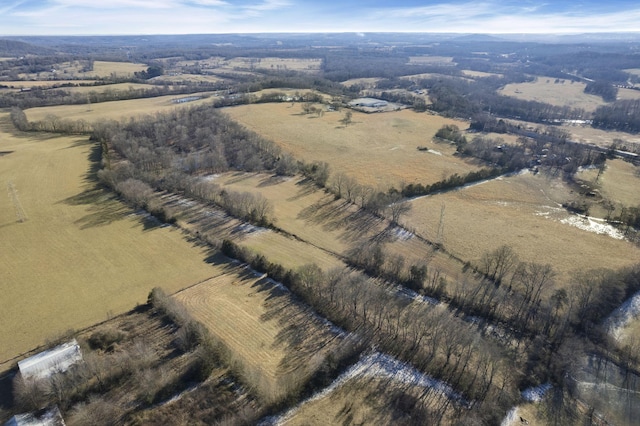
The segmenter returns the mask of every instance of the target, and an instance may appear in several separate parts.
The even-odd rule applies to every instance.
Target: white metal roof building
[[[82,355],[77,341],[74,339],[71,341],[18,362],[18,367],[23,378],[32,378],[39,379],[48,377],[57,372],[66,371],[69,367],[82,359]]]

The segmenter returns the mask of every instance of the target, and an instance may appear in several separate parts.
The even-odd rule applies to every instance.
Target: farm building
[[[56,347],[50,350],[47,350],[18,362],[19,371],[23,378],[31,378],[38,379],[45,378],[57,372],[66,371],[69,367],[82,359],[80,348],[77,341],[74,339],[69,342]]]
[[[355,107],[377,108],[386,107],[388,104],[388,102],[383,100],[372,98],[359,98],[349,102],[349,105]]]
[[[64,420],[57,406],[55,406],[38,413],[17,414],[4,424],[4,426],[65,426]]]

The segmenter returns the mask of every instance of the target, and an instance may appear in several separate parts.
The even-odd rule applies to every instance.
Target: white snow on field
[[[559,221],[562,223],[570,225],[586,231],[609,236],[613,238],[621,240],[624,239],[624,234],[610,224],[604,223],[604,220],[598,220],[590,217],[586,217],[575,215],[573,215]]]
[[[523,398],[528,402],[537,402],[541,400],[544,396],[546,392],[552,388],[552,386],[549,382],[535,387],[529,388],[521,392]]]
[[[501,423],[501,426],[509,426],[515,423],[518,418],[518,416],[517,412],[518,408],[517,407],[513,407],[507,414]]]
[[[220,177],[220,175],[218,174],[211,174],[203,176],[200,179],[204,181],[212,181]]]
[[[402,241],[406,241],[414,237],[413,233],[403,228],[397,227],[394,230],[395,234],[398,239]]]
[[[261,233],[267,230],[266,228],[255,226],[247,223],[243,223],[235,227],[234,232],[233,230],[234,233],[255,234]]]
[[[435,150],[429,149],[428,148],[427,152],[440,156],[444,155],[440,152]]]
[[[324,398],[347,381],[358,377],[371,378],[389,378],[402,383],[432,389],[464,405],[469,404],[447,384],[424,374],[407,364],[385,354],[375,352],[364,357],[336,379],[331,385],[301,403],[297,406],[280,415],[265,418],[258,425],[263,426],[273,426],[280,425],[293,417],[302,405]]]
[[[614,311],[605,322],[609,332],[616,340],[620,339],[623,330],[631,320],[639,316],[640,316],[640,292],[638,292]]]

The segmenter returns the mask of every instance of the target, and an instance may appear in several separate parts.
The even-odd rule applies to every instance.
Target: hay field
[[[424,55],[426,56],[410,56],[408,63],[414,65],[424,65],[445,64],[453,64],[453,57],[435,56],[430,56]]]
[[[288,267],[295,267],[308,263],[316,263],[323,269],[344,265],[338,257],[346,254],[349,249],[360,242],[373,240],[385,243],[389,253],[399,254],[405,257],[407,264],[427,260],[431,271],[438,271],[448,277],[459,277],[463,275],[462,264],[423,240],[406,231],[396,227],[388,228],[388,222],[359,211],[354,205],[339,200],[312,185],[306,184],[302,178],[280,178],[262,174],[248,174],[228,173],[216,178],[215,183],[233,190],[259,193],[273,203],[277,226],[304,241],[299,241],[276,234],[269,230],[243,238],[238,243],[263,253],[270,260],[278,260]],[[472,282],[476,279],[470,275],[465,275],[466,282]],[[426,235],[423,229],[416,229],[420,235]],[[326,251],[334,252],[337,256],[330,256]],[[225,229],[221,228],[219,233],[224,235]],[[429,238],[435,238],[435,234],[429,234]]]
[[[217,83],[225,80],[224,79],[216,76],[210,75],[188,74],[178,74],[176,75],[166,75],[155,77],[149,81],[156,83],[171,84],[182,84],[186,82],[209,83]]]
[[[640,149],[640,134],[636,134],[614,131],[609,131],[593,128],[589,126],[564,124],[560,127],[571,135],[571,139],[577,141],[594,144],[603,147],[609,147],[613,143],[614,139],[618,139],[623,140],[627,144],[629,148],[633,148]]]
[[[476,263],[484,253],[491,251],[504,244],[511,246],[524,261],[552,264],[558,275],[558,282],[567,282],[571,271],[602,267],[614,269],[636,263],[640,256],[640,249],[631,243],[578,228],[583,226],[596,224],[568,214],[559,204],[572,199],[571,189],[557,179],[528,173],[510,177],[505,177],[446,193],[414,199],[412,210],[404,221],[431,239],[435,239],[438,231],[441,208],[445,205],[444,224],[444,247],[452,253]]]
[[[524,100],[529,100],[548,103],[557,106],[567,106],[573,108],[581,108],[587,111],[593,111],[599,106],[606,104],[601,97],[583,93],[586,83],[576,82],[572,82],[568,80],[562,80],[555,84],[556,79],[552,77],[537,77],[536,81],[532,82],[508,84],[503,88],[498,91],[499,94],[513,97]]]
[[[598,180],[599,190],[603,197],[617,204],[619,203],[625,206],[636,206],[640,205],[640,167],[620,159],[607,160],[604,171]],[[587,181],[594,182],[598,174],[598,169],[590,169],[579,172],[578,177]]]
[[[479,71],[467,70],[463,70],[462,73],[463,75],[475,78],[497,77],[501,77],[504,75],[497,73],[483,72]]]
[[[301,105],[281,104],[247,105],[227,108],[222,111],[241,124],[273,141],[295,157],[308,161],[324,161],[330,164],[332,173],[344,173],[355,178],[361,183],[380,188],[415,182],[428,183],[437,181],[454,173],[465,174],[479,167],[453,155],[455,148],[450,145],[432,143],[432,137],[445,124],[455,124],[464,129],[469,125],[465,122],[406,110],[386,113],[366,114],[353,111],[352,123],[345,128],[339,121],[344,117],[344,112],[328,112],[320,117],[301,114]],[[426,146],[435,152],[418,151],[417,146]]]
[[[4,199],[0,206],[0,269],[2,297],[0,301],[0,364],[34,347],[70,328],[82,328],[106,319],[108,315],[122,313],[145,301],[149,291],[157,285],[169,292],[173,292],[217,274],[216,269],[203,261],[208,253],[187,242],[179,231],[171,227],[159,227],[142,219],[108,193],[95,189],[93,181],[87,179],[92,146],[86,139],[32,134],[15,136],[10,133],[7,114],[0,116],[0,152],[0,180]],[[19,223],[15,199],[19,203],[25,222]],[[10,188],[15,188],[15,198]]]
[[[43,88],[55,87],[66,84],[80,85],[81,84],[93,84],[96,82],[93,80],[14,80],[12,81],[0,81],[0,85],[10,86],[9,87],[21,89],[22,88],[30,88],[34,87]],[[69,89],[69,87],[65,87],[64,89]]]
[[[89,86],[78,86],[59,88],[68,92],[75,93],[88,94],[92,92],[103,93],[107,91],[121,92],[125,92],[131,89],[138,90],[142,89],[144,90],[153,88],[154,87],[148,84],[136,83],[118,83],[116,84],[112,84]]]
[[[102,120],[109,119],[120,120],[138,116],[154,114],[158,112],[167,112],[177,108],[184,108],[210,102],[215,98],[207,97],[195,101],[178,104],[172,101],[188,95],[167,95],[158,97],[97,103],[89,105],[84,104],[80,105],[67,105],[33,108],[25,110],[26,115],[30,121],[39,121],[44,120],[47,116],[52,115],[61,119],[78,120],[84,120],[90,123]],[[196,93],[187,96],[210,96],[210,92]]]
[[[356,78],[348,80],[341,82],[341,84],[347,87],[351,87],[357,85],[362,85],[363,87],[368,89],[375,88],[376,84],[383,78],[374,77],[369,78]]]
[[[232,354],[232,362],[239,364],[242,373],[261,395],[275,398],[287,392],[287,387],[316,369],[328,353],[338,345],[341,340],[331,333],[327,326],[322,326],[318,319],[296,305],[289,292],[244,267],[227,264],[227,273],[177,293],[173,296],[183,304],[194,318],[204,324],[216,337],[224,342]]]
[[[146,70],[148,66],[144,64],[139,64],[124,62],[94,61],[92,71],[83,71],[86,65],[85,61],[72,61],[57,64],[53,66],[50,71],[35,73],[24,73],[19,75],[20,79],[31,80],[42,80],[62,78],[79,79],[87,79],[108,78],[113,77],[122,78],[131,77],[136,72]]]

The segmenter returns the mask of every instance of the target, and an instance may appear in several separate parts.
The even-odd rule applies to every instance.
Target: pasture
[[[257,390],[258,394],[267,399],[276,400],[285,394],[316,370],[332,350],[336,349],[342,339],[334,334],[313,315],[296,304],[287,290],[243,267],[228,264],[226,273],[179,292],[174,297],[185,306],[194,319],[204,324],[210,332],[226,345],[230,353],[231,363],[237,365],[245,379]]]
[[[210,92],[192,94],[188,96],[203,96],[199,100],[183,103],[174,103],[175,100],[188,95],[170,95],[148,98],[96,103],[89,105],[85,104],[77,105],[67,105],[33,108],[25,110],[28,120],[33,122],[46,120],[50,115],[65,120],[84,120],[90,123],[109,119],[120,120],[138,116],[149,115],[160,112],[167,112],[177,108],[183,108],[210,102],[214,99],[210,97]]]
[[[559,205],[574,198],[570,188],[559,179],[540,174],[536,175],[526,173],[509,177],[503,177],[442,194],[416,198],[411,203],[414,207],[405,220],[408,226],[430,239],[435,239],[440,225],[441,212],[444,205],[443,226],[443,242],[445,249],[454,254],[477,264],[483,253],[492,251],[502,245],[510,245],[523,261],[552,264],[558,275],[559,283],[566,282],[573,271],[602,267],[613,269],[634,264],[640,256],[640,249],[629,242],[594,232],[611,230],[600,222],[586,219],[568,213]]]
[[[500,94],[513,97],[519,99],[532,101],[545,102],[557,106],[566,106],[572,108],[579,108],[589,111],[594,111],[597,107],[605,104],[601,97],[594,95],[584,93],[585,83],[575,82],[568,80],[559,80],[552,77],[537,77],[534,82],[516,83],[508,84],[497,92]]]
[[[217,274],[215,269],[204,261],[208,253],[186,241],[181,232],[172,227],[162,227],[137,215],[109,193],[97,188],[91,175],[96,147],[82,137],[56,137],[45,134],[13,134],[6,112],[0,116],[0,178],[5,200],[0,206],[0,266],[2,297],[0,301],[0,369],[10,366],[7,361],[41,344],[46,340],[71,328],[79,329],[104,320],[109,316],[124,312],[145,301],[150,290],[157,285],[169,292],[173,292]]]
[[[236,57],[227,59],[223,57],[211,57],[203,60],[185,60],[176,62],[172,69],[179,71],[191,68],[199,68],[200,70],[212,73],[220,72],[222,73],[226,72],[247,71],[259,69],[284,71],[288,70],[302,72],[315,72],[319,71],[323,60],[319,58],[290,58],[268,57],[261,58],[253,57]]]
[[[454,65],[452,61],[453,61],[453,57],[423,55],[419,56],[410,56],[408,64],[415,65],[432,65],[445,64]]]
[[[595,182],[597,177],[597,182],[601,195],[606,199],[612,202],[619,208],[620,205],[629,207],[640,206],[640,167],[619,159],[607,160],[604,172],[598,179],[599,169],[589,169],[581,171],[577,176],[580,178],[590,182]]]
[[[123,78],[132,77],[135,72],[143,71],[147,69],[147,65],[124,62],[94,61],[90,70],[87,61],[72,61],[57,64],[52,66],[50,70],[36,73],[23,73],[18,76],[24,80],[42,80],[65,79],[94,79],[117,78]]]
[[[226,108],[224,112],[239,123],[273,141],[296,158],[308,161],[324,161],[330,164],[332,173],[343,173],[370,187],[385,189],[391,186],[399,187],[403,183],[433,183],[456,173],[465,174],[480,167],[470,162],[454,156],[455,148],[451,145],[431,142],[435,134],[444,124],[456,124],[462,129],[469,127],[467,122],[407,110],[378,114],[366,114],[353,111],[352,124],[345,126],[339,121],[343,118],[344,112],[328,112],[322,115],[303,115],[301,105],[281,103],[250,105]],[[431,151],[417,151],[418,146],[428,147]]]

